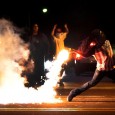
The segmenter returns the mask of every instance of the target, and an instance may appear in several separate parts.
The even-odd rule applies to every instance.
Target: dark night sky
[[[38,22],[40,26],[43,30],[48,32],[50,33],[54,24],[56,23],[60,26],[62,26],[66,23],[67,23],[70,30],[71,42],[72,40],[74,41],[77,37],[78,41],[80,37],[83,36],[92,30],[92,29],[99,28],[105,31],[106,34],[109,39],[113,42],[113,40],[115,37],[113,30],[114,20],[114,15],[115,7],[113,2],[115,1],[111,0],[108,1],[104,0],[15,0],[13,3],[13,0],[5,0],[1,3],[0,10],[0,17],[9,19],[13,22],[18,26],[21,27],[26,27],[24,26],[30,27],[34,22]],[[45,14],[42,13],[42,8],[44,7],[48,8],[48,12]]]

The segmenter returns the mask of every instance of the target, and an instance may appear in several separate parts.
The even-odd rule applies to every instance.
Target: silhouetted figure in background
[[[45,76],[45,72],[44,63],[47,59],[49,51],[49,41],[47,37],[44,33],[40,32],[38,24],[35,23],[33,26],[31,35],[30,36],[29,42],[30,48],[30,58],[33,59],[34,63],[34,68],[33,72],[30,77],[28,77],[29,84],[30,86],[34,86],[34,87],[42,85],[44,82],[43,80]]]
[[[55,44],[55,51],[54,58],[56,59],[59,53],[64,49],[65,49],[64,41],[67,37],[67,35],[69,31],[66,23],[64,26],[65,27],[65,31],[62,31],[62,29],[57,27],[57,24],[55,24],[51,33],[51,35]],[[59,86],[64,86],[63,82],[62,81],[62,75],[64,70],[64,66],[66,65],[62,65],[62,70],[60,72],[59,78],[60,77],[58,82]]]

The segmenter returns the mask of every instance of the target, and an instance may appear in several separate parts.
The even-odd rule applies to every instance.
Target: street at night
[[[114,21],[114,13],[115,9],[114,5],[113,0],[106,1],[100,0],[81,0],[77,1],[73,0],[54,0],[56,1],[48,0],[33,0],[23,1],[19,0],[13,1],[7,1],[3,0],[5,1],[1,1],[0,14],[0,115],[93,115],[115,115],[115,46]],[[67,98],[72,90],[71,94],[74,98],[67,100]],[[58,85],[63,85],[64,82],[64,87],[58,87]],[[63,79],[60,78],[63,76]]]

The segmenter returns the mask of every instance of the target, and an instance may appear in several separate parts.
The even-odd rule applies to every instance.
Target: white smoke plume
[[[19,64],[17,63],[20,59],[24,59],[24,57],[26,61],[28,59],[29,51],[27,48],[27,44],[25,43],[23,39],[21,39],[20,34],[16,32],[18,28],[14,26],[12,22],[5,19],[0,19],[0,85],[2,85],[3,81],[4,78],[9,79],[9,83],[10,81],[10,74],[12,75],[15,70],[17,74],[17,70],[20,75],[22,71],[22,70],[19,69]],[[23,55],[28,54],[25,56]]]

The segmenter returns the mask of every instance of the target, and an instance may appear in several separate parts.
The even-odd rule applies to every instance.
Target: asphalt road
[[[78,96],[73,99],[72,102],[67,102],[66,98],[70,91],[72,89],[81,85],[85,82],[91,79],[91,74],[93,73],[88,73],[84,74],[80,75],[82,76],[71,77],[71,80],[69,80],[70,78],[70,76],[65,78],[65,83],[64,81],[65,87],[63,88],[57,88],[56,90],[57,94],[57,98],[59,98],[63,101],[59,103],[52,103],[34,104],[29,103],[27,104],[7,104],[5,105],[1,104],[0,107],[0,115],[40,115],[92,115],[90,114],[97,115],[114,115],[115,113],[115,83],[114,83],[110,80],[108,78],[104,78],[99,84],[94,87],[90,89]]]

